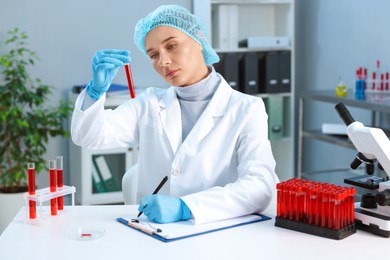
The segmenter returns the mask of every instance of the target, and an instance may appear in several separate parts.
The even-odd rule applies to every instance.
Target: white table
[[[139,260],[152,259],[171,260],[178,259],[182,260],[225,259],[311,259],[343,259],[375,259],[385,259],[384,255],[390,253],[385,249],[390,247],[390,239],[380,237],[361,231],[342,240],[333,240],[281,228],[274,227],[274,219],[263,222],[238,227],[167,243],[162,242],[123,225],[116,221],[117,217],[137,214],[137,206],[77,206],[66,208],[67,212],[57,216],[44,219],[40,225],[25,224],[25,209],[21,209],[14,219],[0,237],[0,259],[34,259],[38,260],[75,259],[104,259],[108,260],[129,259]],[[97,227],[103,227],[106,232],[102,238],[90,241],[79,241],[70,239],[68,235],[70,231],[78,226],[87,224]]]

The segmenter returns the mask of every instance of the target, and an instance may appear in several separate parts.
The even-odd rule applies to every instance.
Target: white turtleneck
[[[214,94],[220,83],[220,79],[217,75],[213,67],[209,66],[208,68],[210,73],[207,77],[199,82],[189,86],[183,87],[174,87],[180,104],[181,111],[182,129],[182,142],[187,137],[193,127],[196,123],[208,104]]]

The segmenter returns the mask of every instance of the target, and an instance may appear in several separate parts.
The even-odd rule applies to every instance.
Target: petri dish
[[[100,227],[88,227],[80,226],[70,231],[70,234],[69,235],[70,239],[81,241],[90,241],[94,240],[99,239],[104,236],[105,232],[105,229]]]

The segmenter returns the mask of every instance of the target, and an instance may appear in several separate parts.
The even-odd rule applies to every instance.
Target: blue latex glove
[[[89,96],[95,100],[97,100],[107,91],[110,86],[113,79],[117,73],[120,67],[126,63],[130,63],[130,52],[126,50],[100,50],[95,53],[92,59],[92,79],[87,87],[87,92]]]
[[[153,221],[159,223],[167,223],[190,219],[191,215],[191,211],[187,206],[181,199],[167,196],[159,195],[151,195],[145,197],[141,199],[140,204],[138,210],[143,213],[147,216],[149,221]]]

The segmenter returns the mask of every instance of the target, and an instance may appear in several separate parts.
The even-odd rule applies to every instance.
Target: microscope
[[[355,121],[348,110],[343,103],[339,103],[334,107],[347,127],[347,135],[357,150],[358,154],[351,164],[351,168],[355,169],[363,163],[366,165],[366,175],[345,179],[345,183],[371,190],[378,190],[374,193],[369,192],[361,195],[361,202],[355,202],[355,218],[356,228],[363,230],[385,237],[390,237],[390,183],[388,174],[390,173],[390,141],[382,129],[371,127],[366,127],[360,122]],[[378,167],[386,172],[386,177],[373,176],[376,160],[379,162]]]

